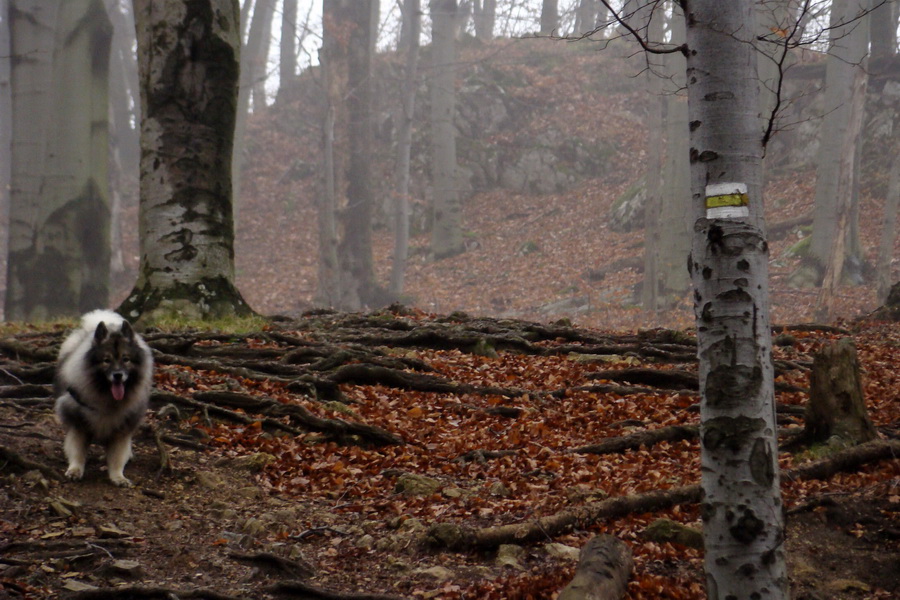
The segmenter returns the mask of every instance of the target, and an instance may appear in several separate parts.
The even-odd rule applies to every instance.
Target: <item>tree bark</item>
[[[237,0],[183,0],[160,3],[149,0],[135,1],[142,108],[141,131],[142,148],[139,215],[141,260],[139,276],[134,289],[118,310],[129,319],[141,318],[151,321],[168,317],[209,319],[252,313],[234,286],[234,235],[232,213],[231,155],[236,113],[240,46]]]
[[[648,131],[646,168],[644,176],[647,193],[644,211],[644,266],[642,292],[642,302],[643,310],[654,318],[659,308],[659,249],[660,228],[659,217],[662,204],[661,196],[663,188],[662,176],[663,172],[663,113],[664,99],[662,95],[663,83],[661,79],[662,61],[652,55],[648,55],[647,82],[651,98],[647,125]],[[652,4],[642,9],[640,17],[642,27],[646,27],[649,39],[658,40],[663,39],[664,19],[662,11],[655,13]]]
[[[63,3],[36,1],[11,2],[10,9],[11,42],[14,59],[12,70],[13,108],[11,204],[6,319],[37,320],[66,315],[72,316],[107,303],[109,278],[109,213],[107,172],[108,154],[108,72],[111,26],[101,0],[75,0]]]
[[[431,0],[430,4],[432,19],[432,57],[434,74],[431,84],[431,118],[433,186],[432,223],[432,252],[437,260],[461,253],[463,249],[461,222],[461,204],[457,187],[456,134],[454,124],[455,111],[455,48],[454,27],[457,11],[457,0]]]
[[[851,120],[855,106],[865,102],[866,60],[869,40],[868,19],[860,17],[869,6],[868,0],[836,0],[832,6],[829,36],[831,37],[826,66],[826,75],[820,148],[818,157],[813,230],[808,261],[804,268],[816,270],[818,282],[823,279],[828,268],[834,242],[840,236],[845,238],[845,250],[840,257],[842,262],[849,249],[846,241],[856,235],[838,227],[842,212],[850,205],[849,195],[853,186],[854,155],[846,153],[857,152],[858,129],[854,130]],[[846,224],[854,223],[847,214]]]
[[[320,267],[320,271],[326,278],[320,280],[320,299],[341,310],[356,310],[379,303],[384,295],[375,282],[372,248],[372,221],[373,199],[370,156],[374,135],[371,113],[371,68],[372,0],[360,1],[342,0],[324,3],[323,67],[325,71],[327,108],[325,139],[326,159],[330,159],[330,166],[326,166],[326,201],[333,205],[324,207],[334,215],[322,217],[321,225],[334,228],[323,231],[326,252],[319,259],[336,262]]]
[[[282,101],[295,84],[297,64],[297,51],[296,47],[298,4],[297,0],[284,0],[282,5],[280,50],[279,71],[279,87],[277,97]]]
[[[559,23],[558,0],[542,0],[542,4],[540,20],[540,34],[546,36],[553,34],[558,27]]]
[[[405,0],[403,4],[403,17],[405,25],[409,28],[407,38],[406,59],[397,137],[398,158],[395,177],[397,182],[394,216],[394,232],[395,238],[390,288],[393,297],[399,298],[403,291],[408,254],[410,218],[409,195],[410,157],[412,142],[412,128],[418,80],[419,41],[421,30],[421,0]]]
[[[805,416],[805,436],[809,441],[822,442],[836,436],[842,443],[855,445],[875,439],[877,434],[867,412],[861,379],[860,366],[852,339],[845,338],[824,348],[814,356],[814,361],[810,376],[810,393]]]
[[[624,596],[634,565],[631,551],[628,545],[611,535],[606,534],[592,537],[581,550],[579,560],[573,580],[561,591],[558,600],[618,600]]]
[[[496,16],[496,0],[475,0],[473,7],[473,19],[476,38],[488,42],[493,39]]]
[[[701,406],[701,452],[705,554],[708,598],[714,599],[759,597],[787,598],[787,577],[783,546],[784,530],[778,474],[774,390],[768,290],[768,247],[765,239],[761,183],[762,129],[759,110],[753,0],[738,0],[724,4],[716,0],[688,0],[685,4],[687,18],[687,74],[690,122],[692,191],[695,223],[690,262],[697,328]]]
[[[891,170],[885,203],[882,230],[878,251],[877,274],[877,297],[882,304],[887,299],[892,283],[892,271],[891,266],[896,233],[897,214],[900,201],[900,146],[895,137],[894,150],[894,157],[891,164]],[[900,126],[900,118],[895,118],[894,122],[895,128]]]

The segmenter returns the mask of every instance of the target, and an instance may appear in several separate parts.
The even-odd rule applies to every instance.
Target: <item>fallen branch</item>
[[[246,597],[232,596],[206,589],[198,589],[187,591],[182,591],[170,588],[137,586],[119,586],[78,592],[69,597],[74,600],[170,600],[174,598],[180,599],[199,600],[247,600]]]
[[[695,425],[677,425],[657,429],[637,432],[628,435],[604,439],[599,443],[580,447],[569,450],[568,452],[584,454],[604,454],[619,453],[644,446],[649,447],[657,443],[664,441],[674,442],[697,438],[699,434],[699,427]]]
[[[254,554],[248,554],[237,552],[231,552],[227,555],[233,559],[240,562],[252,565],[265,571],[271,572],[294,577],[302,577],[306,578],[311,577],[315,574],[315,570],[309,565],[304,562],[292,560],[267,552],[262,552]]]

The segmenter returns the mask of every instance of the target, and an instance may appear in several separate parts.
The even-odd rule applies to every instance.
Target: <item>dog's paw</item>
[[[122,475],[115,476],[111,475],[110,478],[111,482],[115,485],[122,488],[131,488],[135,485],[128,479]]]
[[[65,477],[69,479],[74,481],[82,479],[84,471],[84,466],[72,465],[68,467],[65,473]]]

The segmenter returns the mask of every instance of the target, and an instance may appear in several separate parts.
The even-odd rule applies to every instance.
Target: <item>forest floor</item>
[[[702,551],[674,540],[648,538],[647,526],[662,517],[697,529],[699,465],[695,343],[690,335],[671,330],[618,333],[521,321],[434,315],[398,308],[368,314],[319,313],[272,323],[259,332],[236,334],[195,331],[146,332],[158,363],[149,423],[135,439],[135,457],[125,471],[137,487],[121,490],[108,482],[96,449],[82,482],[64,482],[61,432],[51,416],[52,361],[64,329],[15,331],[3,338],[0,397],[0,598],[154,598],[497,599],[553,599],[573,575],[579,548],[594,535],[607,532],[628,544],[636,560],[626,599],[703,599]],[[799,599],[895,598],[900,591],[900,377],[895,367],[900,325],[869,323],[848,330],[826,327],[785,329],[776,350],[778,415],[784,442],[801,429],[812,353],[831,341],[851,334],[859,352],[869,413],[879,433],[879,440],[833,453],[800,449],[780,453],[792,597]],[[460,538],[446,536],[447,524],[459,525]]]

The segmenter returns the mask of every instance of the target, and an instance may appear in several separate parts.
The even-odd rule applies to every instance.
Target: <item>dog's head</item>
[[[128,321],[123,321],[119,330],[110,330],[104,322],[98,324],[94,334],[89,360],[94,369],[95,379],[102,389],[108,388],[115,401],[120,402],[125,398],[127,387],[135,384],[140,375],[140,366],[143,359],[143,354],[137,342],[136,335]]]

